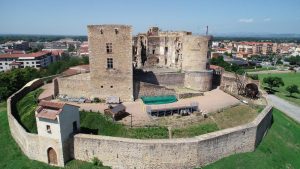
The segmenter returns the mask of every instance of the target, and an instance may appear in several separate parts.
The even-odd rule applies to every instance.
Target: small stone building
[[[73,141],[72,136],[79,130],[80,126],[79,107],[72,105],[59,102],[54,102],[42,100],[39,104],[35,112],[37,128],[40,141],[40,147],[41,157],[43,157],[42,161],[52,165],[64,166],[65,162],[72,158],[71,152],[72,148],[71,146]]]

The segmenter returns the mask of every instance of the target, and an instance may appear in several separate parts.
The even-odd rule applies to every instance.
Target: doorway
[[[48,157],[48,163],[50,164],[57,165],[57,155],[55,151],[51,146],[50,149],[49,147],[47,151]]]

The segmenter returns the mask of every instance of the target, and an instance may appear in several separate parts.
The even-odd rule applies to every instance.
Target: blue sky
[[[86,25],[91,24],[128,24],[133,26],[134,33],[145,32],[151,26],[158,26],[164,30],[185,30],[203,34],[205,31],[205,25],[209,26],[210,33],[214,34],[227,33],[300,33],[300,0],[249,0],[251,1],[238,0],[150,0],[85,0],[0,0],[0,33],[25,34],[55,34],[78,35],[86,35]]]

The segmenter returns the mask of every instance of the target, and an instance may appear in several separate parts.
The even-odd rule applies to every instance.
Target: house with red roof
[[[39,69],[45,67],[46,67],[50,64],[58,60],[59,60],[60,55],[55,55],[48,51],[39,51],[41,52],[31,53],[27,53],[29,54],[23,53],[12,53],[0,54],[0,72],[2,71],[6,71],[11,69],[18,68],[33,67]]]

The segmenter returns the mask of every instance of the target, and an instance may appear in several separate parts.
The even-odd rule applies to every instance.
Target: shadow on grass
[[[291,95],[285,95],[285,96],[290,98],[299,99],[297,96]]]
[[[92,129],[84,127],[81,127],[80,129],[80,133],[88,134],[92,134],[97,135],[98,133],[98,129]]]
[[[115,117],[116,122],[117,121],[121,120],[126,117],[130,115],[130,113],[126,112],[120,114],[116,116]]]
[[[264,90],[269,94],[276,94],[274,93],[278,92],[278,90],[272,89],[268,87],[264,87]]]

